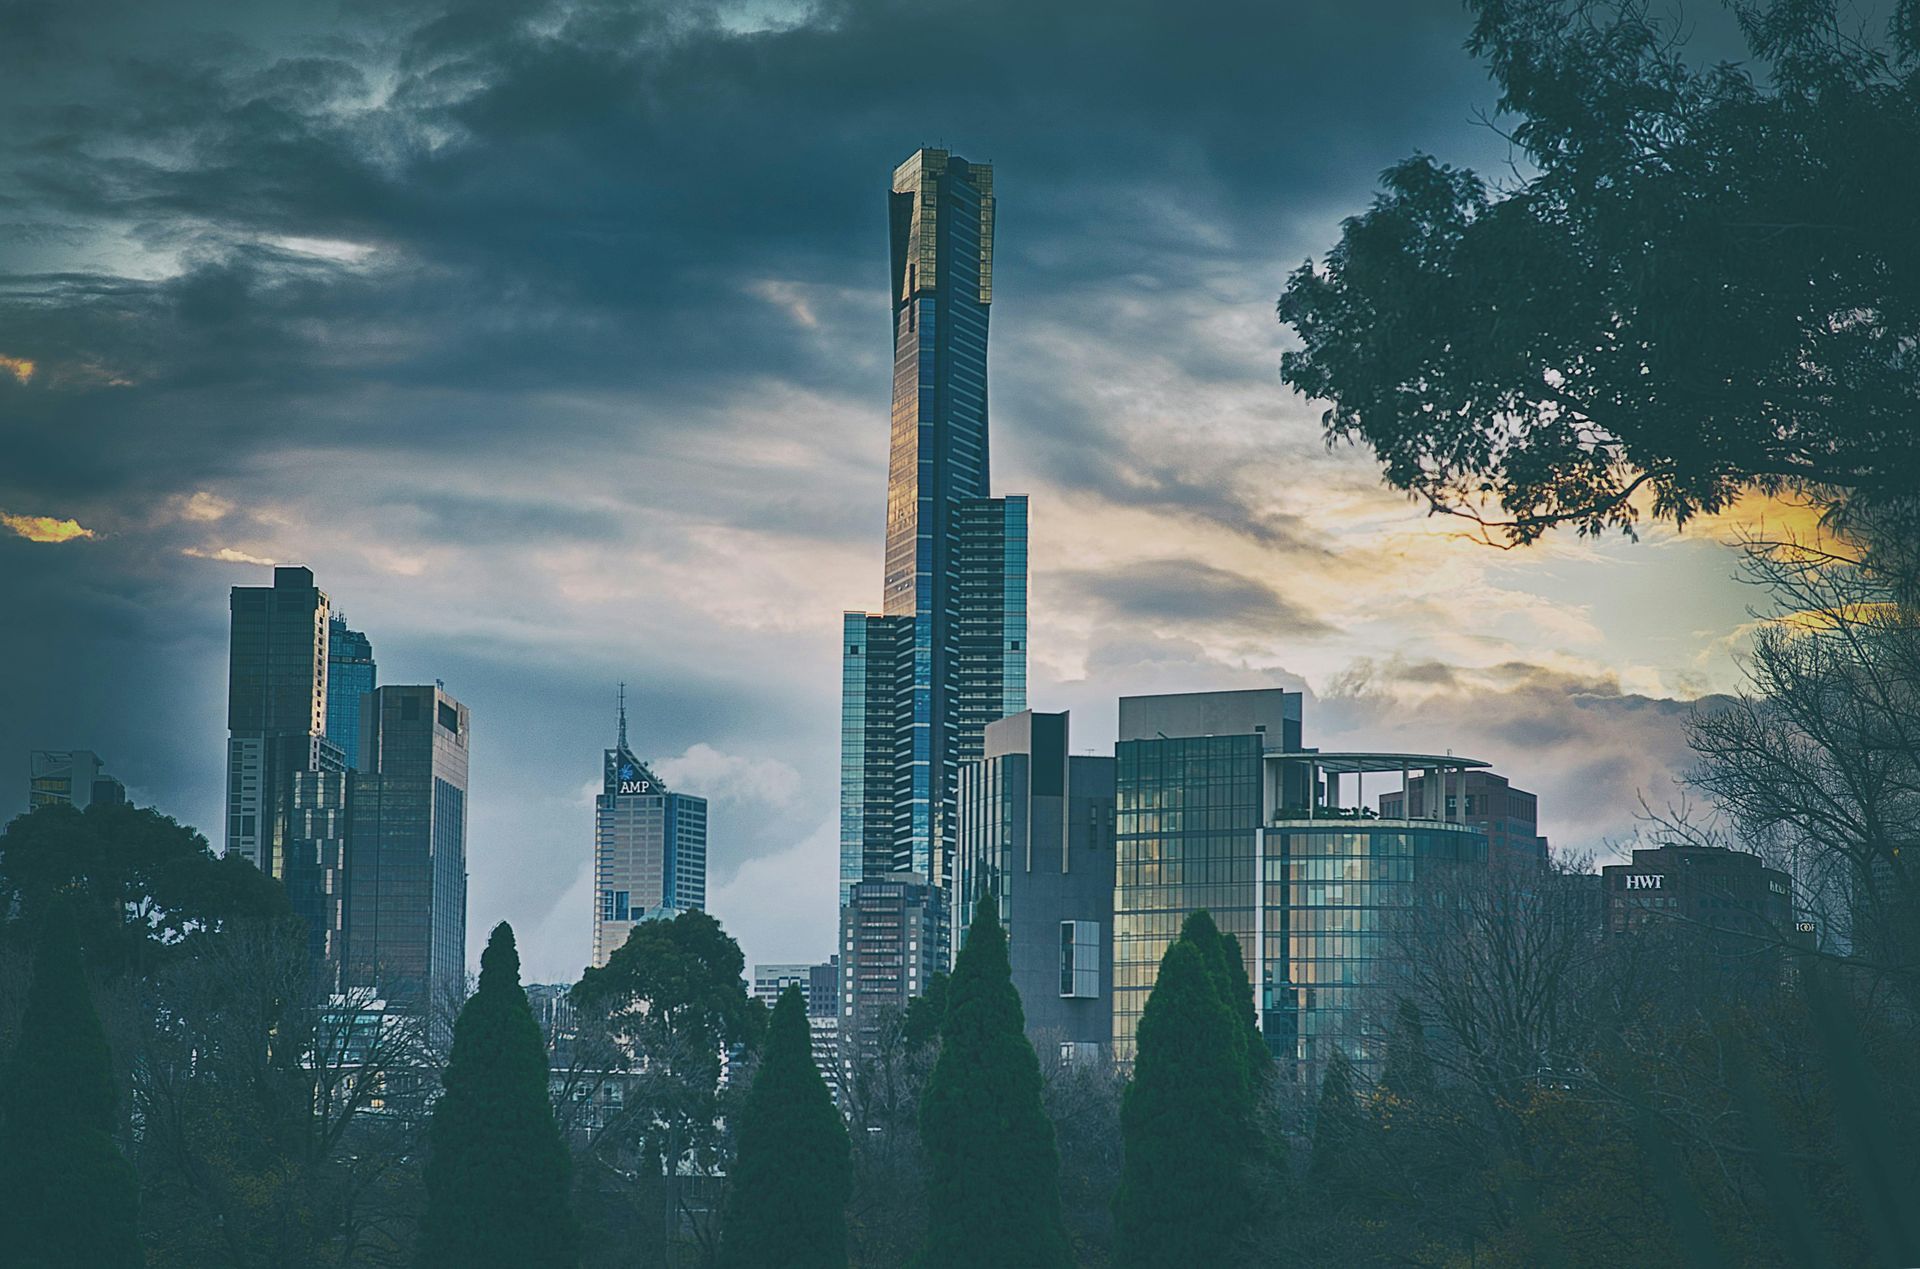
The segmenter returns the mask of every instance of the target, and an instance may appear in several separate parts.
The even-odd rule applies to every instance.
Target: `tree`
[[[1054,1131],[1043,1110],[1040,1066],[1025,1033],[1022,1006],[1012,982],[1005,933],[991,895],[981,898],[950,980],[940,1053],[922,1099],[921,1124],[931,1195],[927,1237],[918,1263],[928,1269],[944,1266],[1046,1267],[1072,1264],[1062,1213]]]
[[[570,995],[580,1013],[584,1052],[600,1080],[619,1089],[621,1106],[592,1140],[593,1179],[611,1187],[595,1193],[617,1207],[638,1198],[653,1209],[651,1243],[671,1262],[689,1224],[697,1242],[711,1242],[711,1225],[686,1204],[682,1186],[689,1172],[711,1174],[724,1162],[723,1076],[727,1054],[756,1045],[765,1024],[765,1008],[749,996],[743,984],[744,958],[739,946],[710,914],[692,909],[672,919],[640,922],[604,967],[588,968]],[[599,1092],[598,1086],[583,1089],[589,1097]]]
[[[1402,997],[1398,1003],[1393,1021],[1389,1029],[1379,1085],[1382,1094],[1396,1103],[1410,1106],[1431,1101],[1438,1093],[1432,1060],[1427,1048],[1424,1024],[1418,1007],[1410,998]]]
[[[579,1263],[578,1235],[569,1204],[570,1161],[549,1104],[546,1050],[519,979],[519,962],[511,927],[504,921],[494,929],[484,954],[478,988],[457,1019],[451,1056],[444,1078],[445,1092],[434,1108],[426,1173],[427,1204],[416,1262],[425,1266],[567,1266]]]
[[[281,885],[238,856],[215,857],[204,836],[153,809],[101,803],[80,812],[67,805],[46,805],[13,820],[0,835],[0,912],[14,915],[0,930],[27,930],[43,906],[60,897],[70,902],[88,964],[102,975],[146,974],[167,961],[191,956],[196,945],[236,921],[265,920],[287,915],[288,905]]]
[[[1326,1198],[1345,1188],[1345,1182],[1361,1173],[1360,1156],[1367,1143],[1368,1125],[1360,1106],[1353,1067],[1345,1052],[1336,1045],[1325,1069],[1314,1120],[1308,1179],[1318,1194]]]
[[[0,1077],[0,1245],[23,1269],[107,1269],[144,1263],[137,1230],[137,1189],[134,1173],[113,1139],[119,1121],[107,1042],[92,1004],[73,912],[65,902],[50,905],[42,911],[34,976],[18,1038]]]
[[[851,1189],[850,1147],[845,1125],[813,1058],[805,1003],[798,986],[788,986],[773,1011],[766,1044],[737,1128],[737,1146],[721,1239],[721,1265],[747,1269],[779,1263],[797,1269],[844,1267],[848,1264],[845,1210]]]
[[[921,994],[909,999],[901,1022],[902,1036],[907,1045],[915,1048],[937,1042],[946,1012],[950,982],[949,974],[937,971],[928,975]]]
[[[1241,1024],[1223,1000],[1217,982],[1218,965],[1199,944],[1183,937],[1173,943],[1163,958],[1139,1024],[1133,1077],[1123,1095],[1121,1111],[1124,1157],[1121,1185],[1115,1197],[1115,1264],[1126,1266],[1227,1263],[1249,1220],[1253,1092]]]
[[[1370,445],[1391,485],[1521,544],[1562,523],[1588,533],[1633,526],[1644,501],[1655,518],[1679,523],[1725,507],[1744,490],[1804,489],[1871,507],[1909,494],[1920,475],[1920,358],[1920,227],[1910,189],[1912,138],[1920,133],[1920,22],[1912,3],[1895,4],[1886,42],[1854,34],[1837,0],[1735,6],[1752,56],[1745,63],[1697,67],[1638,0],[1470,0],[1477,18],[1467,47],[1489,62],[1514,143],[1534,171],[1500,192],[1476,175],[1418,155],[1389,169],[1372,208],[1348,221],[1324,264],[1296,270],[1277,306],[1304,346],[1283,356],[1282,379],[1309,397],[1328,401],[1326,438]]]
[[[1221,932],[1206,909],[1199,909],[1189,915],[1182,923],[1181,939],[1192,942],[1201,950],[1211,968],[1223,1003],[1242,1026],[1249,1072],[1257,1084],[1271,1069],[1271,1055],[1259,1029],[1252,988],[1237,936]]]

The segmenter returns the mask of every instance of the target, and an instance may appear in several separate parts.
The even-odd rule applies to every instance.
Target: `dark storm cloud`
[[[1189,559],[1164,559],[1132,563],[1098,570],[1072,570],[1051,579],[1064,590],[1067,607],[1093,604],[1117,621],[1152,626],[1204,625],[1236,632],[1272,636],[1319,637],[1337,633],[1334,627],[1258,579]]]

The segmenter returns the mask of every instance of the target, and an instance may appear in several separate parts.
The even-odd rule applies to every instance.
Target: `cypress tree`
[[[1271,1056],[1258,1025],[1251,982],[1247,974],[1241,947],[1236,936],[1220,931],[1207,909],[1200,909],[1189,915],[1182,924],[1181,938],[1194,944],[1203,954],[1224,1004],[1242,1029],[1250,1075],[1257,1084],[1265,1077],[1271,1066]]]
[[[845,1209],[852,1186],[848,1132],[811,1054],[811,1033],[800,988],[789,985],[773,1010],[766,1047],[739,1117],[737,1147],[721,1240],[720,1263],[728,1269],[781,1265],[797,1269],[844,1269],[848,1262]]]
[[[578,1233],[569,1204],[570,1158],[554,1120],[549,1099],[546,1051],[519,979],[519,962],[512,929],[504,921],[494,929],[483,957],[478,989],[459,1014],[442,1096],[434,1107],[425,1177],[427,1201],[416,1262],[425,1269],[522,1266],[557,1267],[578,1265]]]
[[[116,1103],[109,1049],[87,984],[74,913],[63,899],[48,906],[42,918],[32,983],[15,1045],[0,1076],[0,1253],[24,1269],[113,1269],[144,1264],[137,1228],[138,1187],[133,1170],[114,1142]]]
[[[992,896],[981,899],[949,982],[941,1050],[921,1101],[921,1132],[928,1163],[930,1210],[926,1243],[918,1262],[925,1269],[1052,1269],[1073,1263],[1061,1207],[1056,1140],[1042,1103],[1042,1083],[1037,1059],[1025,1034],[1022,1006],[1011,979],[1006,940]]]
[[[1133,1076],[1123,1095],[1121,1118],[1125,1154],[1121,1184],[1115,1198],[1115,1265],[1142,1267],[1231,1263],[1236,1245],[1250,1218],[1252,1085],[1240,1023],[1220,996],[1218,961],[1203,950],[1203,942],[1181,938],[1168,949],[1139,1023]]]
[[[1325,1070],[1316,1114],[1308,1174],[1309,1184],[1324,1194],[1344,1188],[1342,1182],[1360,1173],[1358,1156],[1365,1145],[1368,1125],[1357,1099],[1353,1068],[1345,1053],[1336,1045]]]

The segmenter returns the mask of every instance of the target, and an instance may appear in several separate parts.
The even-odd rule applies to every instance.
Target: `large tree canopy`
[[[1702,67],[1688,62],[1683,42],[1632,0],[1469,0],[1477,19],[1467,48],[1488,61],[1527,173],[1507,189],[1420,155],[1389,169],[1372,209],[1349,220],[1325,262],[1295,271],[1278,306],[1304,346],[1283,356],[1283,381],[1330,406],[1323,417],[1328,439],[1366,442],[1380,458],[1388,483],[1519,544],[1563,523],[1587,533],[1632,528],[1642,511],[1676,523],[1726,506],[1744,490],[1809,490],[1830,501],[1871,504],[1912,492],[1920,464],[1920,0],[1898,0],[1887,37],[1854,33],[1836,0],[1796,0],[1741,12],[1751,61]]]
[[[289,910],[281,885],[238,856],[217,857],[202,834],[155,810],[122,804],[98,804],[82,812],[65,805],[44,806],[11,821],[0,835],[0,932],[18,918],[28,924],[56,897],[70,900],[89,963],[98,973],[143,972],[235,919],[284,917]]]

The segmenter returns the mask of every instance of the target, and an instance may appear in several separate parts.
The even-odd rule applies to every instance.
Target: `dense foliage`
[[[1920,476],[1920,212],[1912,175],[1920,144],[1920,5],[1895,3],[1885,33],[1856,32],[1838,0],[1796,0],[1738,8],[1750,55],[1741,64],[1695,65],[1666,11],[1627,0],[1475,0],[1470,50],[1488,60],[1523,168],[1508,189],[1421,155],[1392,167],[1372,208],[1350,219],[1324,262],[1297,270],[1278,305],[1303,345],[1282,358],[1282,379],[1309,397],[1328,401],[1326,436],[1370,445],[1390,484],[1523,543],[1562,522],[1588,532],[1631,527],[1643,509],[1675,523],[1724,507],[1744,489],[1802,488],[1872,504],[1910,493]]]
[[[1165,955],[1138,1026],[1134,1070],[1120,1109],[1125,1165],[1115,1204],[1115,1263],[1143,1267],[1180,1263],[1229,1263],[1249,1220],[1254,1091],[1237,1005],[1230,1005],[1220,987],[1225,970],[1217,958],[1218,934],[1210,920],[1174,942]]]
[[[990,894],[980,901],[950,979],[939,1055],[921,1102],[921,1126],[931,1201],[920,1266],[978,1269],[1048,1269],[1072,1264],[1060,1203],[1058,1158],[1053,1127],[1043,1110],[1041,1071],[1025,1032],[1022,1005],[1012,982],[1005,934]]]
[[[798,1269],[832,1269],[848,1265],[845,1213],[852,1185],[847,1128],[814,1061],[805,1000],[797,986],[789,986],[772,1011],[764,1053],[740,1113],[720,1255],[721,1265],[736,1269],[778,1264]]]
[[[427,1199],[416,1263],[424,1266],[471,1267],[480,1266],[569,1266],[579,1263],[578,1237],[569,1204],[569,1157],[549,1103],[547,1053],[519,979],[519,960],[511,928],[504,922],[495,927],[483,956],[478,988],[460,1013],[444,1078],[445,1091],[434,1107],[425,1182]]]
[[[134,1172],[115,1139],[122,1130],[107,1042],[92,1003],[73,913],[65,901],[43,907],[32,982],[16,1045],[0,1071],[0,1253],[22,1269],[107,1269],[144,1264],[137,1229],[137,1190]]]

